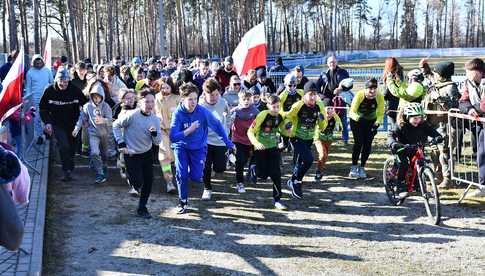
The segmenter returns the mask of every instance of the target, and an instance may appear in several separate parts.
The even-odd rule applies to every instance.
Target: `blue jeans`
[[[347,143],[348,145],[349,137],[349,124],[347,118],[347,112],[345,109],[341,117],[342,127],[342,139],[346,145]]]
[[[313,140],[305,140],[298,138],[292,138],[291,141],[294,148],[295,160],[294,169],[292,177],[292,180],[296,180],[301,181],[308,170],[310,169],[314,159],[312,152],[312,148]]]

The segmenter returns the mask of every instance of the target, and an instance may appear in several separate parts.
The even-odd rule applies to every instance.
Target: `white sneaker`
[[[204,189],[201,199],[207,201],[211,200],[212,194],[212,190]]]
[[[245,193],[246,191],[243,183],[238,183],[236,186],[236,188],[239,194],[240,193]]]
[[[172,181],[168,181],[170,182],[167,182],[167,193],[172,193],[176,192],[176,188]]]
[[[367,175],[366,175],[364,167],[358,167],[358,176],[359,174],[358,178],[362,179],[366,179],[367,177]]]
[[[278,201],[274,203],[274,207],[279,210],[287,210],[287,207],[280,202]]]
[[[485,197],[485,189],[480,189],[470,194],[470,197]]]
[[[128,193],[132,196],[137,197],[139,194],[137,190],[133,187],[131,187]]]
[[[352,178],[358,178],[359,176],[359,170],[357,166],[352,166],[349,173],[349,177]]]

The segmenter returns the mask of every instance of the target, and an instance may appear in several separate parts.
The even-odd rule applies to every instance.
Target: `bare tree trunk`
[[[88,52],[88,57],[91,58],[93,57],[92,50],[93,49],[92,44],[92,33],[91,24],[89,18],[91,18],[92,15],[91,10],[91,0],[87,0],[87,16],[88,20],[86,20],[87,30]]]
[[[47,9],[47,0],[44,0],[44,10],[45,26],[45,41],[42,43],[40,44],[44,45],[47,40],[48,34],[49,36],[49,31],[48,29],[49,25],[49,21]]]
[[[451,8],[450,31],[450,36],[449,47],[452,48],[454,47],[454,22],[455,24],[454,12],[453,7],[454,9],[454,0],[452,0],[451,4]]]
[[[28,35],[27,30],[26,14],[25,9],[25,4],[23,0],[18,0],[20,15],[21,31],[22,37],[21,37],[25,51],[25,53],[29,53]]]
[[[72,56],[70,57],[73,62],[76,62],[78,59],[78,54],[77,43],[76,34],[75,27],[76,29],[75,19],[75,15],[76,17],[73,7],[73,1],[66,1],[69,14],[69,18],[70,28],[72,40]]]
[[[212,24],[211,23],[209,13],[209,6],[208,6],[210,1],[206,1],[206,6],[205,6],[207,25],[206,23],[207,29],[207,42],[208,46],[207,47],[209,55],[212,56],[213,54],[212,50],[211,37],[211,32],[210,32]]]
[[[147,56],[151,56],[152,55],[151,50],[152,42],[150,36],[148,32],[149,23],[148,20],[148,16],[144,16],[144,24],[145,28],[142,28],[142,26],[140,26],[140,31],[144,29],[143,34],[144,32],[144,40],[146,43],[147,49],[145,53]],[[144,6],[144,14],[148,15],[148,8],[146,4]]]
[[[182,38],[183,34],[183,26],[182,9],[182,5],[181,0],[176,0],[176,11],[177,25],[178,31],[177,33],[178,41],[177,45],[179,46],[178,49],[177,54],[179,57],[184,55],[184,39]]]
[[[76,21],[76,34],[78,41],[77,46],[78,44],[78,59],[81,60],[85,58],[86,56],[85,41],[85,37],[83,29],[84,23],[84,16],[79,16],[80,14],[84,14],[84,1],[77,1],[77,3],[75,7]]]
[[[40,19],[39,8],[39,1],[41,0],[33,0],[33,4],[34,22],[34,52],[37,53],[41,53],[40,38],[39,32],[40,30],[39,17]]]
[[[7,47],[7,33],[6,29],[7,21],[7,15],[6,17],[7,11],[7,0],[3,0],[2,3],[2,28],[3,48],[3,52],[6,53],[8,52]]]
[[[161,56],[165,56],[166,55],[165,36],[165,27],[164,8],[164,2],[163,0],[159,0],[159,14],[160,34],[160,38],[159,36],[160,42],[160,54]],[[199,17],[200,19],[200,15],[199,13]]]
[[[444,0],[444,5],[445,13],[444,22],[443,27],[444,25],[442,40],[441,47],[445,47],[444,46],[446,42],[447,25],[448,23],[448,1],[446,0]]]
[[[113,1],[111,0],[107,0],[107,16],[108,20],[107,35],[108,41],[106,42],[107,52],[107,60],[111,60],[113,56],[113,42],[114,44],[113,37],[114,30],[113,17]]]
[[[485,19],[484,21],[485,13],[485,2],[484,0],[480,0],[481,7],[480,12],[480,32],[478,32],[477,39],[477,46],[480,46],[479,41],[485,40]],[[481,40],[480,40],[480,33],[482,37]],[[485,42],[485,41],[483,42],[484,44]]]
[[[101,49],[100,33],[99,27],[100,29],[99,18],[99,5],[97,0],[94,0],[94,10],[95,22],[96,42],[96,62],[99,63],[101,62]]]
[[[224,8],[223,10],[224,12],[222,16],[223,22],[223,26],[222,24],[223,30],[223,37],[222,35],[223,41],[223,56],[227,56],[230,54],[229,51],[228,39],[229,37],[229,23],[228,19],[229,15],[229,5],[225,4],[223,4]]]

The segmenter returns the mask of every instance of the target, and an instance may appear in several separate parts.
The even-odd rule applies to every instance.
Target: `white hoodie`
[[[53,78],[51,70],[44,66],[40,69],[33,67],[33,64],[36,59],[43,59],[41,55],[36,54],[32,58],[31,68],[28,71],[26,76],[25,87],[26,95],[32,93],[34,102],[38,105],[43,94],[45,89],[51,84],[53,83]]]

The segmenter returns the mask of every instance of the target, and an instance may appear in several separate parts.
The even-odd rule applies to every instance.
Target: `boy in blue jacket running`
[[[180,86],[181,103],[177,108],[172,117],[170,136],[174,153],[176,168],[176,177],[179,193],[180,202],[178,212],[180,214],[186,213],[188,206],[188,178],[195,182],[202,182],[202,178],[207,150],[207,144],[208,128],[211,128],[216,134],[220,136],[228,148],[233,149],[234,145],[229,139],[220,121],[209,111],[204,107],[197,104],[198,92],[198,88],[190,83]]]

